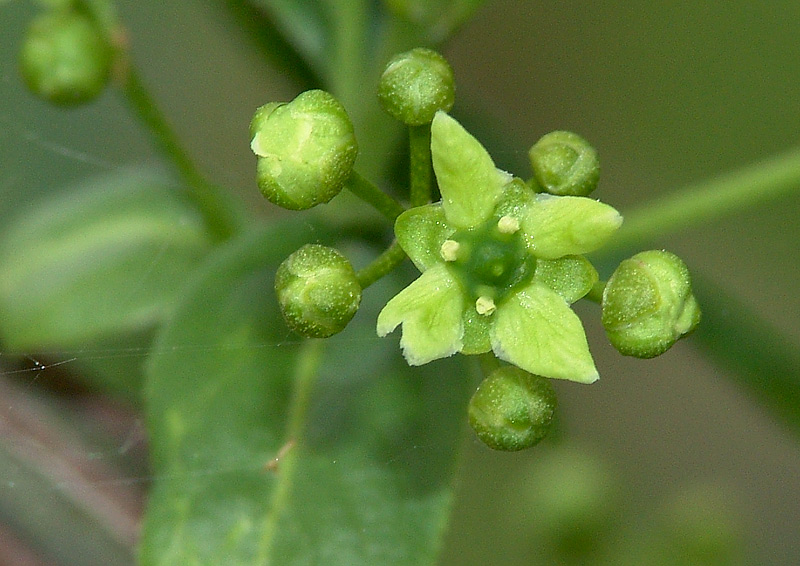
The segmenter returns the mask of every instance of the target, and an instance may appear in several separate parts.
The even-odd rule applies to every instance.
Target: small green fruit
[[[348,260],[335,249],[316,244],[308,244],[293,253],[278,268],[275,281],[275,289],[280,307],[287,324],[292,330],[305,337],[322,338],[328,337],[342,331],[358,310],[361,298],[361,289],[352,266]]]
[[[578,135],[568,131],[554,131],[543,136],[528,152],[536,183],[548,193],[563,196],[587,196],[597,187],[600,171],[598,158],[595,149]]]
[[[278,206],[293,210],[303,210],[329,201],[341,191],[352,172],[358,149],[353,126],[343,106],[329,93],[319,90],[310,90],[302,93],[289,103],[270,103],[258,108],[251,122],[250,131],[252,137],[251,148],[258,157],[257,172],[258,185],[264,196]]]
[[[688,269],[682,260],[672,253],[661,250],[652,250],[639,253],[621,262],[605,287],[602,304],[602,322],[611,343],[621,354],[642,358],[652,358],[665,352],[679,339],[691,332],[699,322],[701,313],[691,288],[691,282]]]
[[[389,62],[380,79],[378,87],[378,97],[383,108],[394,118],[408,125],[421,125],[430,123],[438,110],[449,111],[454,103],[455,92],[453,71],[447,61],[435,51],[423,48],[416,48],[398,55]]]
[[[518,451],[535,445],[546,436],[551,426],[557,403],[555,391],[547,378],[531,374],[513,366],[504,366],[494,371],[481,384],[471,399],[468,410],[469,422],[479,439],[493,449],[507,451]]]
[[[27,31],[20,54],[20,71],[28,87],[37,95],[56,104],[75,105],[90,101],[98,95],[108,83],[112,58],[112,49],[94,22],[86,15],[70,10],[58,10],[43,14],[33,20]]]

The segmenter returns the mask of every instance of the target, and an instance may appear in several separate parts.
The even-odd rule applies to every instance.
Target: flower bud
[[[435,51],[424,48],[416,48],[398,55],[389,62],[380,79],[378,90],[379,101],[386,112],[396,119],[408,125],[421,125],[430,123],[438,110],[450,111],[454,103],[455,89],[453,72],[447,61]]]
[[[310,90],[302,93],[289,103],[270,103],[259,108],[251,121],[250,130],[252,137],[251,148],[258,157],[257,179],[260,190],[267,199],[282,207],[293,210],[303,210],[329,201],[340,192],[352,172],[357,153],[357,146],[353,126],[343,106],[329,93],[319,90]]]
[[[70,10],[55,10],[36,17],[28,29],[20,53],[20,71],[28,87],[37,95],[56,104],[75,105],[87,102],[94,98],[103,90],[109,79],[112,56],[112,49],[95,23],[86,15]]]
[[[595,149],[578,135],[567,131],[554,131],[543,136],[529,151],[529,157],[536,181],[544,190],[552,194],[564,196],[587,196],[596,188],[599,178],[599,161]]]
[[[693,330],[700,320],[700,310],[692,292],[689,272],[682,260],[673,254],[662,250],[652,250],[639,253],[621,262],[605,287],[602,304],[602,322],[611,343],[621,354],[642,358],[650,358],[664,353],[679,339]]]
[[[470,401],[468,411],[469,421],[477,436],[492,449],[507,451],[516,451],[533,446],[546,436],[551,426],[557,403],[555,392],[547,378],[531,374],[513,366],[504,366],[492,372],[480,385]]]
[[[361,298],[361,289],[352,266],[348,260],[335,249],[316,244],[307,244],[292,254],[279,266],[276,275],[275,288],[279,304],[287,324],[292,330],[305,337],[322,338],[328,337],[342,331],[358,310]]]

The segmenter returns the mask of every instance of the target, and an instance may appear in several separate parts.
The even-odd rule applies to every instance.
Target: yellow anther
[[[476,301],[475,307],[477,312],[481,315],[488,316],[492,314],[496,311],[496,306],[492,298],[484,296],[480,296]]]
[[[510,216],[504,216],[499,219],[498,224],[498,229],[501,233],[508,234],[513,234],[520,230],[520,225],[519,221],[515,218]]]
[[[453,240],[445,240],[442,245],[440,249],[440,254],[444,261],[448,262],[452,262],[457,259],[458,251],[460,247],[459,243]]]

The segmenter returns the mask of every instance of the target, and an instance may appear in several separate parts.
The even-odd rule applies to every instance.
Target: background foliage
[[[439,543],[438,515],[447,503],[429,498],[456,461],[459,406],[473,384],[445,365],[410,377],[393,361],[397,379],[383,379],[382,360],[398,354],[393,342],[374,339],[369,329],[375,312],[361,312],[356,326],[326,353],[308,353],[281,326],[256,324],[275,315],[247,308],[247,298],[269,289],[268,268],[292,250],[288,236],[261,232],[207,261],[176,296],[158,296],[160,315],[172,319],[153,347],[153,327],[139,323],[116,334],[66,344],[41,338],[55,306],[0,320],[3,329],[4,433],[0,499],[7,548],[60,558],[63,563],[130,564],[144,486],[175,504],[209,493],[239,497],[243,506],[254,506],[253,490],[264,488],[263,464],[281,444],[292,396],[272,408],[258,404],[255,378],[258,368],[329,355],[306,423],[316,451],[298,459],[297,484],[285,496],[347,525],[348,497],[404,495],[419,504],[377,520],[401,548],[417,548],[430,557]],[[582,549],[631,560],[650,549],[690,556],[687,540],[714,551],[706,563],[794,564],[800,552],[797,534],[800,453],[797,446],[800,306],[795,287],[800,196],[794,192],[635,246],[668,248],[682,256],[698,278],[698,296],[707,314],[699,332],[656,361],[622,359],[606,345],[594,305],[582,308],[602,381],[590,387],[559,383],[560,434],[549,444],[517,455],[491,453],[467,436],[443,564],[527,563]],[[443,49],[455,70],[458,88],[455,112],[486,144],[500,166],[525,175],[526,150],[541,134],[556,128],[578,131],[598,148],[604,168],[598,196],[627,215],[657,197],[764,159],[798,143],[798,8],[797,3],[704,2],[546,3],[497,0],[485,3]],[[354,116],[364,154],[358,163],[365,172],[386,183],[385,163],[402,162],[402,150],[390,130],[362,78],[373,75],[393,51],[440,39],[442,26],[413,30],[396,26],[377,50],[375,17],[342,53],[329,53],[314,43],[330,23],[320,14],[326,2],[269,2],[273,32],[263,32],[249,6],[228,2],[118,2],[142,78],[204,174],[241,197],[256,217],[283,217],[256,193],[246,131],[253,109],[268,100],[289,100],[316,78],[329,82]],[[35,5],[17,1],[0,4],[0,145],[0,220],[32,231],[22,237],[3,230],[3,246],[45,245],[64,217],[40,218],[40,202],[81,203],[68,195],[100,177],[122,191],[132,177],[154,179],[152,192],[181,184],[113,88],[92,106],[63,112],[25,94],[15,72],[14,54]],[[145,237],[139,241],[140,259],[115,270],[126,297],[145,297],[153,268],[176,261],[153,250]],[[141,383],[144,365],[171,384],[150,380],[150,419],[152,467],[143,466]],[[192,232],[191,216],[183,215],[183,246],[158,247],[183,262],[199,261],[208,243]],[[218,518],[207,524],[191,523],[207,542],[225,538],[233,547],[251,526]],[[231,379],[215,397],[229,404],[226,413],[203,406],[216,392],[188,387],[182,377],[200,372]],[[172,408],[209,428],[192,430],[178,451],[169,445]],[[328,219],[295,218],[297,245],[353,206],[330,205]],[[340,549],[367,548],[378,538],[352,539],[322,530],[324,541],[341,541],[331,555],[345,564],[356,563]],[[276,427],[252,438],[234,423],[252,410]],[[61,254],[41,257],[31,281],[51,284]],[[290,512],[276,530],[288,537],[317,520]],[[271,552],[324,547],[276,537]],[[275,28],[299,37],[299,56],[288,53]],[[341,423],[340,436],[314,428],[316,421]],[[218,452],[231,438],[255,450]],[[365,263],[372,251],[358,246],[352,255]],[[366,292],[376,301],[390,292],[388,286]],[[433,388],[433,378],[454,381],[450,387]],[[424,399],[431,409],[409,405],[408,399]],[[180,498],[169,487],[185,477]],[[145,232],[163,244],[164,230]],[[425,529],[421,534],[403,529],[409,523]],[[429,512],[427,521],[401,520]],[[348,374],[355,356],[361,373]],[[273,371],[283,381],[289,369]]]

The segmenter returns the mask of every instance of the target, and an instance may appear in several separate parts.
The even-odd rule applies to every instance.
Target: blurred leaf
[[[8,348],[23,350],[75,346],[105,335],[142,328],[165,316],[186,275],[209,250],[210,244],[202,218],[178,194],[177,190],[152,176],[137,172],[98,179],[76,189],[23,210],[5,231],[0,244],[0,318],[4,342]]]
[[[695,276],[692,281],[695,293],[703,313],[703,317],[695,333],[690,339],[702,345],[709,357],[727,369],[730,375],[758,398],[797,433],[800,433],[800,356],[797,344],[790,341],[775,328],[766,323],[759,315],[744,307],[737,298],[711,282]]]
[[[388,0],[381,2],[358,0],[250,0],[252,4],[261,8],[271,15],[277,28],[281,30],[286,38],[318,73],[323,76],[328,75],[331,66],[336,64],[332,53],[338,43],[353,38],[341,38],[339,32],[345,18],[350,29],[358,29],[358,42],[369,48],[363,49],[364,60],[356,63],[368,68],[377,63],[382,66],[396,51],[418,46],[435,46],[443,42],[474,14],[485,0]]]
[[[326,67],[325,57],[326,43],[329,39],[329,32],[326,28],[324,9],[324,3],[317,0],[251,0],[251,3],[263,9],[273,18],[275,25],[315,71],[319,74],[323,74]]]
[[[155,480],[146,519],[141,554],[143,564],[299,564],[356,565],[432,564],[439,548],[450,505],[452,476],[464,426],[470,381],[453,361],[411,369],[402,360],[396,340],[379,340],[375,334],[375,316],[386,296],[380,292],[384,281],[369,290],[363,307],[346,331],[327,341],[296,341],[279,318],[272,288],[276,264],[312,235],[294,225],[277,226],[220,250],[191,283],[174,317],[156,341],[146,388]]]
[[[304,57],[278,28],[274,18],[268,17],[266,13],[249,0],[225,0],[225,3],[236,17],[239,24],[251,38],[265,56],[271,65],[279,72],[282,77],[291,78],[304,90],[319,86],[319,78]]]
[[[486,0],[385,0],[384,4],[398,17],[406,20],[416,28],[421,40],[426,44],[438,44],[445,40],[461,25],[466,22]]]
[[[93,390],[121,398],[140,408],[142,402],[141,393],[144,380],[144,366],[151,347],[154,328],[147,328],[136,332],[117,334],[101,337],[89,343],[82,344],[78,352],[73,357],[72,352],[45,352],[49,362],[53,363],[74,358],[69,365],[70,372]]]

